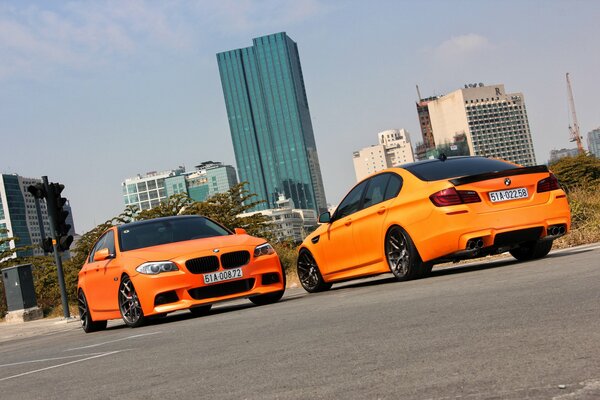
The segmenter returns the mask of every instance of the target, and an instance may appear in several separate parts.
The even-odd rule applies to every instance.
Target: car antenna
[[[440,153],[440,155],[438,157],[439,160],[443,162],[447,160],[447,157],[445,153]]]

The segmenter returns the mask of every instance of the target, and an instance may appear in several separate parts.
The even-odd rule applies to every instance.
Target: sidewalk
[[[0,322],[0,344],[10,341],[36,336],[81,329],[81,324],[77,315],[67,320],[63,317],[49,318],[45,318],[37,320],[25,322],[13,323]]]

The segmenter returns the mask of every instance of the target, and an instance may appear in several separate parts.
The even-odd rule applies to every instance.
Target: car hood
[[[124,257],[138,259],[144,261],[158,261],[171,260],[189,255],[198,256],[204,253],[209,254],[214,254],[214,250],[218,249],[221,253],[231,248],[242,249],[252,251],[255,246],[268,242],[264,239],[258,238],[248,235],[231,235],[208,238],[198,239],[172,243],[127,251],[122,253]]]

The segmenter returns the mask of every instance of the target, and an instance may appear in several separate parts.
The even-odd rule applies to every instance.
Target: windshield
[[[482,157],[460,157],[454,158],[450,157],[444,161],[438,160],[431,160],[403,165],[402,167],[410,172],[418,178],[424,181],[434,181],[472,175],[475,175],[492,172],[496,172],[518,168],[515,165],[495,159],[490,159]]]
[[[223,227],[212,221],[203,217],[176,217],[172,218],[163,218],[136,223],[124,225],[118,228],[118,232],[120,247],[120,251],[125,251],[177,242],[210,237],[231,235],[231,233]]]

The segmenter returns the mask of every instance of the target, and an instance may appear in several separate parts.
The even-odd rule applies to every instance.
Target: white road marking
[[[2,378],[0,378],[0,382],[7,380],[16,378],[36,373],[46,371],[52,369],[69,365],[89,360],[115,354],[125,350],[118,350],[116,351],[102,353],[81,359],[68,362],[52,366],[30,371],[15,375]]]
[[[57,357],[42,359],[18,362],[6,364],[0,364],[0,368],[3,367],[20,365],[34,363],[52,361],[73,358],[91,356],[102,354],[106,354],[103,352],[99,352],[97,353],[91,353],[75,355],[69,356]]]
[[[153,335],[163,333],[159,331],[158,332],[154,332],[135,335],[130,336],[123,338],[113,340],[99,343],[91,345],[74,348],[68,349],[64,351],[72,351],[91,348],[96,347],[102,346],[108,344],[126,340],[133,339],[141,337]]]

